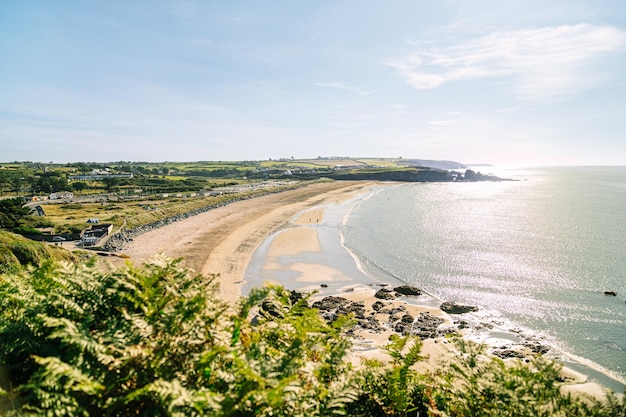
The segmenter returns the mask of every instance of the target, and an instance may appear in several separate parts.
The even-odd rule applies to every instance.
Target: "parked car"
[[[60,236],[54,236],[51,240],[55,242],[66,241],[66,239]]]

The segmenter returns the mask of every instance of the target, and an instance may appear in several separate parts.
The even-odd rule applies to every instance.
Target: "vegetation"
[[[347,169],[353,167],[379,167],[393,168],[397,166],[398,160],[394,158],[363,158],[359,159],[343,158],[326,158],[318,157],[317,159],[301,160],[290,158],[282,158],[265,161],[207,161],[180,163],[168,162],[155,163],[122,161],[106,163],[87,163],[83,162],[63,164],[23,162],[5,163],[0,166],[0,195],[43,195],[63,191],[73,191],[79,194],[119,193],[124,195],[133,193],[137,189],[154,194],[159,193],[194,192],[247,182],[276,178],[318,178],[334,171],[336,165]],[[95,173],[96,175],[88,178],[76,176],[88,176]]]
[[[8,199],[0,200],[0,229],[10,230],[19,226],[23,225],[22,221],[30,215],[30,209],[23,207],[23,201],[19,198],[12,198]]]
[[[406,161],[396,158],[318,158],[299,161],[293,158],[283,158],[265,161],[208,162],[204,161],[183,163],[163,162],[159,163],[131,162],[46,164],[29,162],[7,163],[0,165],[0,196],[22,196],[28,200],[52,199],[39,204],[48,220],[42,220],[30,215],[27,208],[15,218],[5,215],[6,209],[0,206],[0,227],[29,235],[36,234],[33,228],[54,226],[53,233],[76,234],[83,230],[87,219],[96,218],[102,222],[111,223],[115,226],[140,225],[169,216],[172,211],[174,215],[212,205],[210,201],[193,203],[185,202],[185,206],[194,206],[189,210],[185,207],[171,208],[181,203],[174,196],[199,198],[206,190],[218,193],[227,186],[248,185],[270,180],[315,181],[325,178],[344,180],[351,179],[417,181],[450,181],[454,179],[444,171],[404,167]],[[149,212],[133,204],[140,203],[144,206],[158,200],[158,210]],[[106,213],[109,203],[119,203],[114,213]]]
[[[394,361],[388,365],[370,360],[355,368],[345,359],[351,345],[342,332],[351,324],[346,316],[329,325],[308,304],[308,299],[278,287],[260,288],[241,300],[236,308],[229,308],[215,297],[214,277],[191,276],[178,260],[155,258],[142,267],[127,266],[106,272],[92,263],[45,263],[36,269],[18,271],[0,276],[0,387],[0,414],[8,416],[44,415],[53,416],[123,415],[152,416],[326,416],[344,414],[359,416],[543,416],[625,416],[626,403],[611,396],[605,403],[560,394],[558,368],[551,362],[538,360],[530,367],[520,364],[505,366],[501,360],[486,358],[476,345],[460,342],[458,358],[430,374],[420,374],[412,368],[420,359],[420,341],[404,338],[393,339],[387,348]]]
[[[0,230],[0,275],[6,273],[18,271],[27,266],[33,266],[38,267],[49,261],[58,260],[75,260],[76,256],[62,248],[51,246],[38,242],[32,241],[23,237],[10,232]]]

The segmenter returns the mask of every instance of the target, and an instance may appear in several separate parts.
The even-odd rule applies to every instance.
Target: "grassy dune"
[[[39,266],[49,260],[76,260],[76,256],[63,248],[33,241],[16,234],[6,231],[0,230],[0,273],[4,273],[16,270],[28,265]]]

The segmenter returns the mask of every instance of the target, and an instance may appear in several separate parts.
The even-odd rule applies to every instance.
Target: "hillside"
[[[33,241],[8,231],[0,230],[0,273],[4,273],[15,270],[28,265],[40,266],[46,261],[51,260],[55,261],[62,260],[76,260],[76,256],[63,248]]]

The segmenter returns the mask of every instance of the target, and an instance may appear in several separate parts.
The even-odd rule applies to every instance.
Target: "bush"
[[[42,235],[44,234],[40,231],[34,228],[26,226],[19,226],[13,229],[12,228],[12,232],[22,235]]]
[[[30,218],[28,222],[28,225],[35,228],[39,228],[52,227],[54,226],[54,222],[43,216],[30,216]]]
[[[80,234],[84,228],[84,226],[80,224],[74,224],[68,223],[56,227],[55,229],[57,230],[57,234]]]
[[[303,297],[275,286],[254,290],[233,309],[217,299],[213,277],[191,276],[180,261],[157,257],[139,269],[129,264],[114,271],[96,267],[95,261],[77,264],[48,262],[30,272],[18,271],[0,276],[0,414],[8,416],[26,415],[71,416],[105,415],[120,416],[327,416],[347,413],[358,416],[624,416],[626,403],[610,395],[605,405],[589,398],[587,402],[561,394],[557,365],[539,359],[530,367],[518,363],[508,367],[500,360],[484,356],[480,346],[459,340],[457,357],[431,374],[419,374],[412,366],[421,359],[419,339],[394,338],[386,348],[393,359],[389,366],[376,361],[365,361],[362,369],[356,370],[345,360],[350,344],[342,334],[351,321],[344,317],[328,325]]]
[[[0,366],[8,378],[0,382],[0,411],[6,415],[36,414],[57,415],[141,415],[148,416],[187,415],[329,415],[341,410],[350,397],[354,383],[353,374],[342,360],[348,345],[337,327],[328,326],[314,311],[305,308],[306,300],[292,303],[284,290],[277,288],[260,289],[243,301],[238,311],[233,311],[217,299],[211,277],[190,276],[179,261],[156,258],[141,268],[128,267],[104,273],[93,264],[46,264],[29,274],[24,272],[0,278],[0,340],[8,342],[0,344]],[[264,303],[276,305],[281,317],[260,315],[254,327],[248,319],[249,311]]]
[[[0,273],[4,273],[18,271],[27,265],[40,266],[46,261],[55,260],[71,260],[75,259],[72,253],[62,248],[47,245],[43,243],[33,241],[13,233],[0,230]]]

